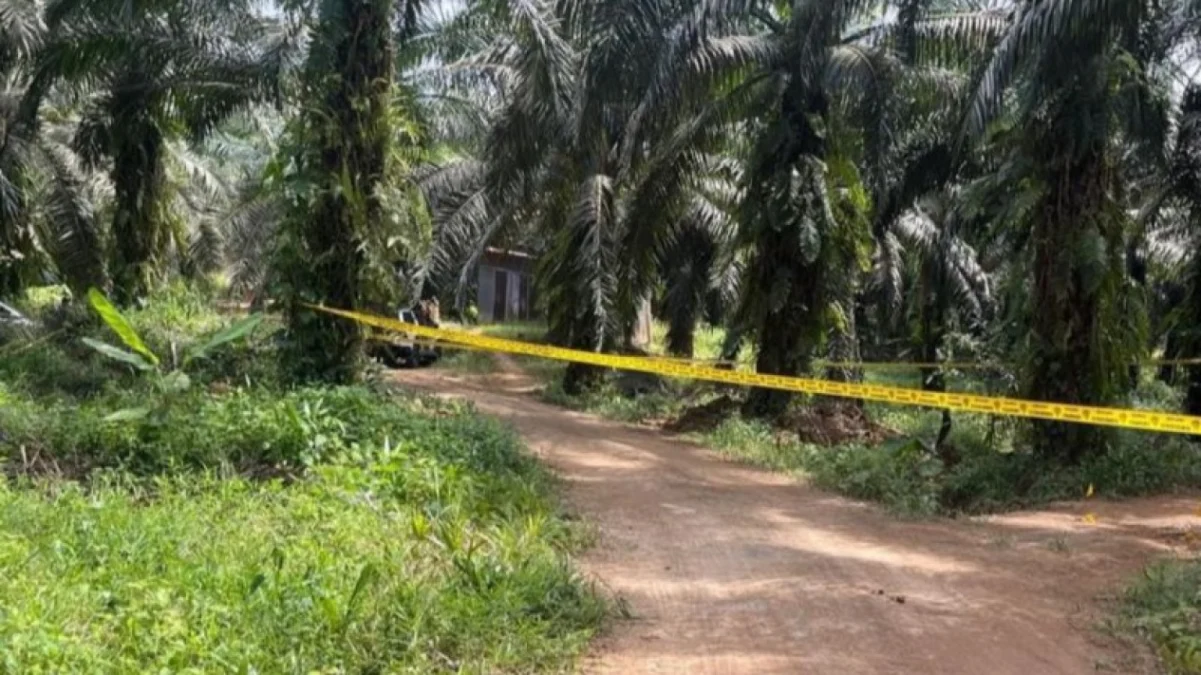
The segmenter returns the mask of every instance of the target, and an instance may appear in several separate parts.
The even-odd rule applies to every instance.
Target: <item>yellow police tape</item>
[[[961,362],[953,361],[919,362],[894,361],[884,362],[856,361],[830,361],[818,359],[813,361],[814,367],[836,369],[859,370],[900,370],[931,369],[947,371],[952,370],[986,370],[1012,368],[1013,364],[989,362]],[[1152,367],[1201,365],[1201,358],[1183,358],[1181,359],[1152,359],[1130,362],[1132,366]],[[709,364],[738,364],[739,362],[726,359],[702,358],[689,358],[661,355],[650,355],[649,358],[690,363]]]
[[[353,320],[362,324],[491,351],[525,355],[611,368],[738,385],[755,386],[799,393],[858,399],[895,404],[921,406],[958,411],[1183,434],[1201,434],[1201,417],[1174,413],[1035,401],[963,393],[935,392],[872,384],[854,383],[719,369],[685,362],[598,353],[516,341],[405,323],[395,319],[326,307],[310,306],[315,310]]]

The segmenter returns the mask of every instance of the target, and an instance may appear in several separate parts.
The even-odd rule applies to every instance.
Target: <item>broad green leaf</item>
[[[108,422],[131,421],[138,421],[146,418],[151,412],[151,408],[138,407],[140,408],[130,408],[119,410],[103,418],[103,421]]]
[[[205,343],[189,349],[185,359],[185,363],[198,358],[205,358],[211,350],[222,345],[242,339],[254,331],[264,320],[264,316],[260,314],[254,314],[234,323],[211,336]]]
[[[153,365],[158,365],[159,359],[148,349],[132,326],[98,289],[92,287],[88,292],[89,302],[102,319],[118,336],[128,348],[142,355]]]
[[[889,452],[900,458],[919,458],[928,452],[928,450],[923,442],[917,438],[900,438],[885,442],[882,446],[882,450]]]
[[[86,345],[107,357],[125,363],[143,371],[150,371],[154,370],[155,365],[145,359],[142,355],[133,353],[112,345],[89,338],[83,338],[82,340]]]

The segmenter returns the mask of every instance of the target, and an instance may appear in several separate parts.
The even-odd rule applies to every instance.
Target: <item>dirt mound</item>
[[[712,431],[737,412],[740,403],[728,396],[722,396],[705,404],[687,409],[677,418],[664,425],[665,430],[675,433],[702,433]]]
[[[822,445],[837,445],[852,442],[875,445],[898,435],[896,431],[872,421],[861,408],[852,403],[840,402],[824,402],[811,406],[793,408],[788,411],[780,421],[778,427],[796,434],[800,441]]]
[[[793,408],[780,419],[775,426],[777,432],[794,435],[802,442],[831,446],[851,442],[873,445],[897,436],[899,432],[872,421],[859,407],[849,403],[837,402],[824,402],[811,406]],[[715,430],[726,420],[737,414],[741,403],[727,394],[703,404],[686,409],[679,417],[664,424],[663,429],[675,433],[703,433]]]

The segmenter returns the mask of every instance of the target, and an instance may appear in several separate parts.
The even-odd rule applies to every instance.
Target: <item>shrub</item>
[[[549,403],[576,410],[590,412],[606,418],[624,422],[636,423],[665,418],[679,411],[684,403],[680,394],[670,391],[654,392],[633,396],[626,396],[611,384],[606,384],[599,390],[579,395],[569,395],[563,390],[561,378],[547,384],[542,391],[542,398]]]
[[[39,396],[64,396],[81,399],[97,396],[114,384],[119,383],[133,385],[133,379],[128,372],[113,369],[80,344],[72,344],[54,340],[44,340],[37,344],[22,344],[10,345],[0,352],[0,380],[9,383],[10,387]]]
[[[418,438],[438,444],[429,452],[483,470],[513,469],[502,464],[521,458],[509,448],[497,448],[491,426],[461,409],[441,405],[439,416],[430,415],[424,400],[389,395],[361,387],[331,388],[311,387],[284,392],[259,388],[241,389],[218,395],[197,388],[178,397],[165,408],[161,422],[106,420],[115,411],[139,405],[140,395],[125,391],[82,403],[25,399],[0,408],[0,447],[8,457],[35,454],[75,466],[118,467],[143,475],[171,470],[225,467],[246,470],[304,468],[358,448],[409,443]]]
[[[127,315],[150,348],[127,336],[126,325],[110,325],[123,339],[89,321],[70,325],[67,337],[49,331],[0,360],[0,454],[7,475],[0,487],[0,672],[524,672],[564,670],[605,616],[603,603],[574,572],[566,555],[581,539],[556,510],[547,473],[525,455],[513,432],[459,404],[356,387],[283,389],[274,374],[273,339],[267,330],[188,363],[185,373],[169,364],[226,322],[184,293],[167,308],[152,306]],[[106,360],[81,343],[82,336],[105,341]]]
[[[1120,627],[1135,631],[1152,642],[1169,673],[1182,675],[1201,673],[1201,561],[1172,560],[1153,565],[1145,571],[1143,577],[1126,591],[1124,605],[1118,620]]]

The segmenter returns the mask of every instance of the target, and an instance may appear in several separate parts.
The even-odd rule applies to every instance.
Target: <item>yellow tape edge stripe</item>
[[[933,392],[881,385],[843,382],[725,370],[687,363],[591,352],[483,336],[405,323],[398,320],[356,312],[310,305],[315,310],[349,319],[365,325],[463,344],[489,350],[620,369],[745,386],[756,386],[799,393],[858,399],[895,404],[920,406],[958,411],[1056,421],[1063,421],[1121,428],[1182,434],[1201,434],[1201,417],[1174,413],[1036,401],[962,393]]]
[[[1009,367],[1009,364],[995,363],[963,362],[946,361],[942,362],[846,362],[814,360],[812,365],[822,368],[835,368],[855,370],[907,370],[923,368],[953,370],[983,370]],[[1194,365],[1201,365],[1201,357],[1191,359],[1155,359],[1131,362],[1131,365],[1147,367]],[[733,364],[738,362],[730,360],[716,359],[691,359],[666,355],[648,355],[648,358],[703,364]]]

